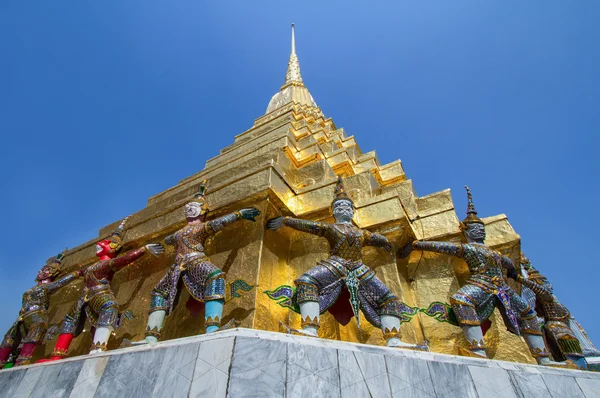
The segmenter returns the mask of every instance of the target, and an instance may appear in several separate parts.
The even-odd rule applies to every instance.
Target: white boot
[[[160,331],[162,328],[166,315],[166,310],[153,311],[155,312],[150,313],[146,330],[145,342],[154,345],[158,342],[158,339],[160,335]]]
[[[299,305],[301,314],[302,322],[302,332],[310,336],[318,337],[318,332],[320,316],[320,310],[318,302],[307,301]]]
[[[405,343],[401,341],[400,334],[400,325],[401,323],[399,318],[394,316],[388,315],[381,315],[381,329],[383,333],[384,338],[388,347],[396,347],[413,349],[426,350],[427,347],[414,344]]]
[[[93,339],[93,343],[90,350],[89,355],[94,355],[101,352],[106,351],[107,347],[107,343],[112,333],[113,329],[112,327],[100,327],[96,329]]]
[[[462,327],[465,337],[470,345],[469,350],[475,355],[484,358],[488,358],[485,350],[485,346],[483,332],[480,326],[464,325],[460,327]]]
[[[522,334],[529,348],[532,355],[535,359],[539,365],[547,366],[560,367],[566,367],[566,363],[552,361],[550,358],[550,355],[547,349],[543,336],[539,335],[527,334]]]

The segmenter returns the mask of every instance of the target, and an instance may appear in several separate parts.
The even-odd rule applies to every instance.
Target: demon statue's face
[[[188,202],[184,207],[184,213],[186,218],[196,218],[203,214],[203,206],[201,203],[195,202]]]
[[[351,222],[354,215],[354,207],[351,201],[346,199],[336,200],[333,206],[333,214],[336,221],[340,223],[343,222]]]
[[[477,223],[469,223],[464,230],[465,236],[471,241],[481,242],[485,240],[486,236],[485,227],[483,224]]]

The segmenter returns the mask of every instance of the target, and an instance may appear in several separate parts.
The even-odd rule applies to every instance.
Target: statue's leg
[[[31,363],[31,359],[36,349],[39,345],[39,343],[25,343],[22,347],[21,351],[15,362],[15,366],[18,366],[27,365]]]
[[[560,364],[557,362],[551,361],[550,354],[547,349],[544,339],[542,335],[537,334],[521,333],[530,350],[531,355],[535,358],[536,362],[540,365],[549,365]]]
[[[387,346],[392,347],[418,348],[418,345],[405,343],[401,341],[400,329],[402,313],[402,303],[377,276],[373,276],[366,281],[360,284],[358,288],[358,293],[362,311],[369,322],[376,326],[379,322]]]
[[[401,322],[399,317],[388,315],[381,315],[381,327],[387,347],[404,347],[402,346],[412,347],[413,345],[401,342],[400,327]]]
[[[474,356],[483,358],[487,358],[483,332],[480,325],[482,321],[486,320],[493,311],[494,307],[492,295],[473,285],[466,285],[461,288],[450,298],[450,302],[469,345],[469,351]]]
[[[19,323],[18,321],[13,324],[9,330],[5,335],[0,346],[0,369],[5,365],[9,358],[12,352],[14,347],[19,344],[15,341],[18,340],[18,329]]]
[[[520,332],[528,346],[531,354],[539,365],[554,366],[566,366],[562,363],[552,361],[544,339],[541,324],[535,311],[531,308],[526,300],[512,292],[510,297],[512,309],[518,314],[518,322]]]
[[[167,298],[172,289],[172,269],[161,279],[151,293],[149,315],[144,341],[139,343],[157,344],[169,306]]]
[[[83,307],[85,303],[84,296],[83,294],[78,301],[73,305],[63,320],[60,331],[60,333],[50,358],[51,361],[59,360],[65,358],[67,355],[69,347],[74,337],[79,334],[83,327],[84,319],[82,316]]]
[[[74,333],[61,333],[58,338],[53,351],[49,360],[53,361],[62,359],[67,356],[68,349],[74,337]]]
[[[320,326],[320,313],[326,309],[331,307],[337,300],[341,291],[341,275],[333,266],[325,263],[319,263],[294,281],[296,288],[296,299],[301,313],[302,327],[301,333],[310,336],[318,337],[318,330]],[[329,288],[329,293],[323,292]],[[340,287],[336,289],[335,285]]]
[[[224,304],[226,283],[223,272],[211,263],[204,262],[191,268],[188,272],[195,284],[198,286],[204,285],[205,287],[203,294],[205,305],[205,323],[206,333],[211,333],[217,331],[221,325]],[[209,279],[205,281],[195,276],[195,274],[203,274],[202,269],[210,269]],[[187,281],[186,276],[183,281]],[[197,299],[200,297],[194,297]]]
[[[556,338],[558,346],[563,354],[567,359],[571,361],[580,369],[587,370],[588,366],[587,362],[582,352],[581,345],[579,341],[574,335],[572,331],[565,323],[561,323],[562,328],[561,328],[564,333]]]
[[[48,327],[48,318],[47,314],[43,312],[41,313],[38,312],[24,317],[22,325],[24,326],[21,333],[26,332],[26,334],[22,341],[22,348],[20,353],[15,362],[15,366],[27,365],[31,363],[31,359],[36,349],[42,342]]]
[[[219,299],[215,300],[209,300],[205,301],[205,317],[206,333],[214,332],[218,330],[221,322],[224,303],[224,299]]]
[[[487,358],[487,355],[485,349],[484,337],[483,332],[480,326],[462,325],[461,327],[465,336],[465,337],[470,344],[469,348],[472,353],[483,358]]]
[[[90,309],[95,310],[98,303],[102,303],[101,309],[99,312],[99,316],[95,326],[96,328],[89,354],[93,355],[107,350],[107,344],[112,332],[116,329],[119,315],[119,308],[112,293],[106,293],[103,295],[94,297],[92,305],[95,307]]]
[[[1,347],[0,350],[0,368],[1,368],[5,365],[8,360],[13,349],[12,347]]]
[[[300,309],[302,324],[302,331],[308,335],[318,337],[318,330],[320,326],[320,308],[318,298],[318,288],[310,276],[305,274],[295,281],[297,294],[297,299]]]
[[[107,344],[110,337],[114,329],[111,325],[107,327],[97,327],[93,338],[93,342],[90,348],[89,355],[93,355],[107,350]]]
[[[320,324],[319,303],[312,301],[306,301],[299,304],[302,321],[302,330],[307,334],[313,336],[318,337],[318,331]]]
[[[152,344],[156,344],[160,336],[160,332],[162,328],[166,315],[166,310],[155,310],[149,314],[149,317],[145,334],[145,342]]]

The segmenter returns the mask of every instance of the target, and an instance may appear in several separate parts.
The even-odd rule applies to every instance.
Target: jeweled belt
[[[484,290],[496,293],[500,289],[508,288],[508,286],[502,277],[498,276],[477,275],[473,275],[468,279],[467,283],[470,283],[483,289]]]
[[[180,270],[183,271],[187,269],[187,267],[188,263],[199,258],[200,258],[204,261],[209,261],[209,259],[204,252],[193,252],[185,255],[181,257],[179,261],[180,265]]]
[[[23,320],[23,318],[36,313],[45,312],[47,311],[45,307],[36,305],[30,307],[25,310],[21,310],[20,317],[19,315],[19,320]]]
[[[87,301],[86,302],[90,299],[90,295],[93,297],[97,295],[97,294],[107,290],[110,290],[110,285],[106,284],[100,284],[102,285],[98,285],[87,288],[87,286],[84,290],[84,301]]]

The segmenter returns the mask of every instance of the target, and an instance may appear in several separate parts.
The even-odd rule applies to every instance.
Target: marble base
[[[0,397],[313,397],[515,397],[598,397],[600,389],[600,373],[552,368],[506,362],[374,346],[246,329],[231,329],[226,331],[163,342],[153,346],[140,346],[110,351],[94,356],[80,356],[56,362],[0,370]]]

